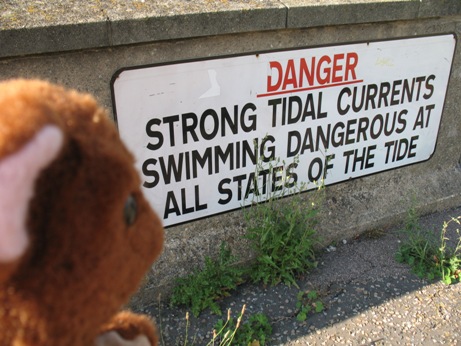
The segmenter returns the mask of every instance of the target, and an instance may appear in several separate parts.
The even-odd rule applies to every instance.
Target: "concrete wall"
[[[73,1],[61,1],[59,6],[50,1],[35,7],[31,1],[17,1],[15,5],[0,5],[0,80],[16,77],[41,78],[94,94],[102,104],[111,110],[110,80],[115,72],[123,67],[280,49],[365,41],[445,33],[453,33],[461,37],[461,2],[457,0],[384,0],[302,1],[298,0],[268,1],[245,0],[235,1],[162,1],[160,5],[153,1],[113,1],[88,1],[84,7],[72,5]],[[326,199],[319,230],[324,242],[348,238],[370,229],[384,227],[401,219],[410,205],[413,195],[424,213],[461,205],[461,105],[459,101],[461,86],[461,48],[457,45],[436,150],[432,158],[425,162],[341,183],[327,188]],[[166,244],[163,256],[154,266],[136,302],[147,304],[155,301],[157,293],[167,291],[175,277],[186,274],[203,263],[204,255],[216,255],[221,241],[226,240],[242,260],[250,259],[251,255],[245,242],[240,238],[244,233],[244,223],[241,211],[237,211],[166,229]]]

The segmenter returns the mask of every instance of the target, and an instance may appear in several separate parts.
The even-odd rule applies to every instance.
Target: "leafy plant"
[[[267,316],[261,313],[255,314],[250,316],[247,322],[242,323],[242,319],[245,311],[245,306],[243,306],[241,313],[236,320],[231,316],[229,309],[228,312],[227,321],[220,320],[215,324],[213,339],[208,345],[215,345],[215,342],[220,341],[218,345],[223,346],[232,345],[253,346],[266,345],[272,332],[272,328],[268,319]]]
[[[441,233],[440,238],[440,242],[438,262],[436,259],[436,264],[440,271],[443,282],[447,284],[451,284],[452,282],[461,281],[461,239],[460,230],[456,229],[458,240],[455,247],[450,250],[447,246],[447,241],[449,240],[446,235],[449,225],[452,223],[459,225],[461,224],[461,216],[451,219],[448,221],[444,222]]]
[[[257,254],[256,263],[252,271],[252,277],[255,282],[261,281],[265,284],[276,284],[280,282],[296,285],[296,276],[316,266],[314,249],[315,239],[315,231],[312,226],[316,213],[315,209],[305,211],[299,198],[295,198],[290,203],[278,204],[271,200],[266,204],[254,206],[246,216],[249,223],[247,234]]]
[[[296,280],[297,276],[306,272],[317,265],[314,248],[317,241],[317,236],[314,228],[317,222],[316,218],[319,204],[312,200],[308,202],[302,199],[300,194],[304,186],[297,186],[294,181],[288,174],[282,177],[280,186],[266,188],[267,193],[264,204],[259,200],[254,201],[248,208],[244,209],[244,214],[247,226],[246,238],[250,240],[251,245],[256,255],[255,264],[251,270],[250,275],[254,282],[261,282],[273,285],[283,282],[288,285],[293,285],[297,287]],[[258,177],[258,171],[268,171],[275,175],[277,167],[270,166],[266,168],[259,165],[254,177]],[[313,196],[317,199],[322,196],[323,184]],[[292,197],[284,199],[281,198],[293,193]],[[258,185],[256,179],[254,185]],[[292,165],[297,165],[295,161]]]
[[[460,224],[461,216],[450,220],[444,223],[441,230],[438,235],[430,231],[421,228],[419,222],[418,217],[413,207],[408,213],[407,221],[403,230],[406,238],[399,248],[396,257],[397,261],[401,263],[407,263],[412,267],[412,271],[421,278],[426,278],[430,280],[441,278],[444,283],[449,284],[455,281],[460,281],[461,267],[461,238],[459,229],[456,230],[458,237],[458,241],[455,247],[449,248],[447,245],[447,231],[450,224],[453,223]]]
[[[401,263],[408,263],[412,268],[412,270],[418,277],[423,278],[425,277],[431,280],[435,278],[436,274],[436,271],[432,261],[437,252],[436,239],[434,235],[426,230],[422,229],[419,223],[419,217],[414,207],[411,207],[407,213],[407,217],[404,228],[400,231],[404,234],[405,239],[400,246],[396,255],[396,260]]]
[[[298,309],[297,316],[297,320],[301,322],[305,321],[310,313],[319,313],[324,310],[324,306],[323,302],[319,299],[317,291],[311,290],[309,291],[302,291],[298,292],[297,299],[296,308]]]
[[[221,315],[221,311],[217,302],[219,299],[229,295],[229,291],[235,289],[237,285],[243,282],[243,278],[244,270],[235,266],[235,258],[232,256],[230,248],[222,242],[218,259],[215,261],[208,257],[205,258],[205,265],[203,269],[194,271],[192,274],[176,280],[176,285],[173,289],[171,300],[171,305],[183,305],[190,308],[193,315],[196,317],[205,309],[210,308],[212,312]]]

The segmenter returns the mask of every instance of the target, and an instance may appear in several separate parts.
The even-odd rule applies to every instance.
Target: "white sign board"
[[[327,185],[427,160],[434,153],[455,46],[455,38],[452,34],[435,36],[281,51],[123,69],[114,76],[112,87],[117,124],[122,138],[135,155],[147,198],[163,219],[165,227],[235,209],[255,201],[260,201],[282,189],[290,193],[300,186],[304,189],[316,188],[315,182],[322,181]]]

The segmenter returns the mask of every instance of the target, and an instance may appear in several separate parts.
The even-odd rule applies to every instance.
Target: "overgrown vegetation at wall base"
[[[446,237],[449,226],[461,225],[461,216],[452,219],[443,223],[441,230],[437,234],[428,230],[422,229],[418,221],[418,217],[414,209],[410,209],[405,227],[402,231],[406,238],[400,246],[396,256],[397,262],[409,264],[415,274],[422,278],[426,278],[430,280],[437,279],[442,279],[443,283],[450,284],[461,280],[461,237],[459,229],[456,229],[457,239],[456,245],[451,247],[446,244],[450,239]]]
[[[286,200],[269,199],[266,203],[254,204],[244,211],[247,224],[247,237],[251,242],[252,247],[256,254],[256,261],[251,271],[251,276],[254,282],[274,285],[282,282],[288,285],[296,285],[296,276],[305,273],[317,265],[315,258],[315,245],[318,240],[315,229],[317,211],[317,205],[313,202],[308,207],[299,194],[296,195]]]
[[[247,222],[247,236],[256,254],[255,264],[247,268],[238,267],[229,247],[223,243],[220,249],[219,258],[215,261],[208,257],[205,258],[205,265],[203,269],[197,270],[185,277],[177,279],[171,299],[171,304],[178,306],[183,305],[191,309],[192,314],[197,317],[203,310],[210,308],[212,312],[220,315],[221,311],[217,302],[249,277],[255,282],[274,285],[282,282],[288,285],[296,285],[297,276],[305,273],[316,266],[314,246],[318,240],[314,229],[318,207],[315,202],[305,203],[298,192],[294,197],[284,200],[270,198],[268,202],[260,204],[255,204],[244,210],[244,214]],[[323,193],[319,188],[318,193]]]
[[[312,198],[304,200],[299,192],[288,198],[282,199],[287,191],[283,188],[275,190],[264,203],[254,203],[243,210],[247,228],[245,236],[249,241],[256,255],[255,264],[248,267],[238,267],[229,247],[223,243],[217,261],[206,256],[204,268],[176,281],[171,300],[172,305],[183,305],[190,309],[195,318],[208,307],[213,313],[222,314],[217,301],[227,295],[245,280],[249,278],[256,282],[273,285],[280,283],[297,286],[296,279],[317,265],[314,248],[318,240],[315,229],[318,213],[324,190],[323,185],[315,192],[311,193]],[[212,339],[207,345],[238,345],[251,346],[266,345],[272,331],[269,319],[263,314],[250,315],[247,321],[242,322],[244,308],[237,319],[232,318],[229,311],[227,321],[219,320],[215,326]],[[301,292],[298,296],[298,321],[304,321],[309,313],[317,313],[323,311],[323,304],[317,297],[315,291]],[[186,329],[186,341],[184,345],[188,345],[188,323]],[[283,178],[289,180],[289,176]]]
[[[436,244],[437,240],[434,233],[427,230],[423,230],[420,225],[418,220],[418,216],[415,209],[411,208],[408,212],[404,228],[400,231],[404,237],[396,255],[397,262],[406,263],[412,267],[413,272],[421,278],[425,277],[429,279],[435,279],[435,269],[433,263],[433,258],[436,254]]]
[[[234,265],[235,259],[231,253],[231,249],[223,243],[221,245],[218,259],[215,261],[208,257],[205,258],[205,265],[203,269],[194,271],[193,273],[185,277],[176,280],[176,285],[173,289],[173,293],[171,297],[171,304],[176,306],[183,305],[190,308],[193,315],[196,317],[204,310],[209,308],[216,314],[221,315],[221,311],[219,306],[216,301],[223,297],[228,296],[230,291],[235,289],[237,285],[243,282],[244,270]]]

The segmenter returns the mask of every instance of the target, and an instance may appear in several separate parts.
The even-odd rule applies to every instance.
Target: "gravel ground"
[[[397,227],[386,230],[374,230],[352,240],[345,240],[334,246],[328,247],[320,257],[318,268],[298,281],[299,289],[281,284],[274,287],[266,287],[255,285],[243,285],[220,303],[223,312],[232,309],[232,315],[237,316],[245,303],[245,316],[261,312],[269,316],[273,331],[269,345],[432,345],[440,344],[451,345],[461,344],[461,284],[447,286],[440,282],[429,282],[420,279],[412,273],[408,266],[396,262],[394,257],[400,242]],[[162,331],[163,345],[184,345],[186,328],[186,309],[172,308],[164,304],[156,304],[144,311],[155,317]],[[206,345],[210,340],[213,326],[220,317],[205,311],[198,318],[190,317],[187,345]],[[316,289],[326,307],[323,312],[310,315],[304,323],[297,321],[296,297],[299,290]],[[461,207],[421,218],[421,224],[428,229],[439,230],[444,221],[461,214]],[[455,238],[452,232],[450,238]]]

